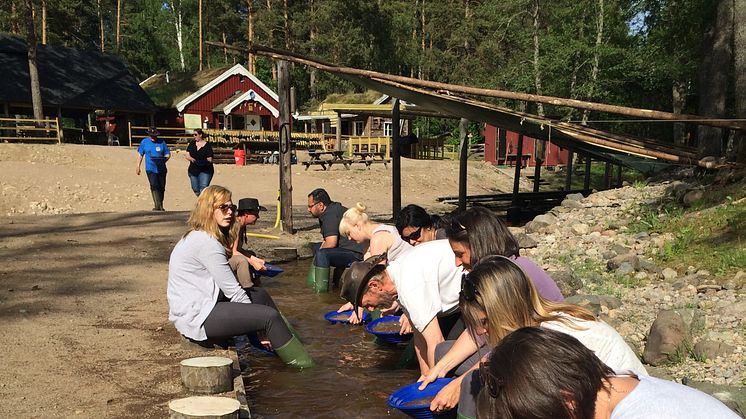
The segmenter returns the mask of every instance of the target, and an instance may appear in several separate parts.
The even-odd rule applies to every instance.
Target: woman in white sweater
[[[463,280],[459,303],[468,329],[475,342],[477,336],[486,336],[489,347],[493,348],[509,333],[523,327],[539,327],[556,330],[573,336],[594,352],[600,360],[614,370],[635,370],[639,374],[648,374],[633,351],[612,327],[599,320],[589,311],[579,306],[550,301],[541,296],[533,283],[514,261],[503,256],[489,256],[482,259]],[[460,386],[460,391],[451,393],[456,395],[457,400],[435,397],[430,408],[436,411],[451,408],[458,402],[459,417],[472,418],[476,416],[476,399],[480,386],[478,371],[474,368],[452,383]],[[451,350],[438,362],[443,366],[441,376],[452,368],[450,359],[459,360],[459,354]],[[427,377],[425,381],[432,381],[433,377]]]
[[[263,331],[280,358],[290,365],[302,368],[312,366],[313,362],[298,339],[293,336],[267,291],[257,287],[250,288],[250,295],[240,286],[228,263],[229,255],[238,230],[236,222],[236,207],[233,203],[230,191],[220,186],[214,185],[203,190],[187,222],[189,230],[174,247],[170,257],[167,296],[169,304],[169,318],[181,334],[197,343],[211,339],[220,339]]]

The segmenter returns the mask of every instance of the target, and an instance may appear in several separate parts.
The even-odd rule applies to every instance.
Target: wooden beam
[[[533,192],[539,192],[541,176],[541,169],[543,161],[542,159],[536,159],[533,188]]]
[[[341,113],[337,112],[336,117],[336,127],[335,146],[335,150],[341,150],[342,148],[341,144],[342,128],[342,122]]]
[[[590,155],[586,155],[585,157],[586,159],[585,166],[584,181],[584,185],[583,189],[588,190],[590,187],[591,165],[591,163],[592,159]]]
[[[611,176],[612,166],[610,162],[606,161],[605,163],[604,178],[604,189],[609,189],[611,186]]]
[[[617,168],[616,185],[618,187],[622,187],[623,183],[622,178],[622,173],[623,167],[620,163]]]
[[[290,107],[290,84],[291,84],[287,61],[277,61],[278,84],[279,106],[279,121],[280,125],[279,134],[279,146],[280,202],[280,206],[282,225],[283,231],[294,233],[292,206],[291,136],[292,126]]]
[[[571,188],[572,177],[573,165],[574,151],[572,150],[568,150],[568,159],[566,167],[565,190],[569,191]]]
[[[284,59],[298,63],[308,65],[324,71],[335,73],[352,75],[385,80],[442,91],[471,95],[475,95],[569,107],[647,119],[654,119],[676,121],[688,121],[699,124],[733,129],[746,130],[746,124],[737,121],[719,120],[712,120],[698,115],[678,114],[663,111],[635,108],[541,95],[482,88],[443,83],[358,69],[326,63],[303,55],[280,49],[253,44],[247,49],[257,54],[279,59]],[[208,42],[217,46],[241,50],[246,48],[214,42]]]
[[[391,146],[392,170],[392,218],[396,219],[401,209],[401,165],[399,151],[399,139],[400,117],[399,99],[394,99],[392,109],[392,133]]]
[[[469,121],[461,117],[459,125],[460,136],[459,161],[459,195],[458,206],[460,211],[466,210],[467,180],[467,169],[468,155],[470,146],[468,136],[468,129]]]

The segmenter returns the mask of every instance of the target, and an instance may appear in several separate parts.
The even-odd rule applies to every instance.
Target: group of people
[[[150,187],[152,197],[154,204],[153,211],[165,211],[163,204],[165,197],[165,192],[167,173],[167,162],[171,156],[171,152],[167,144],[155,127],[150,127],[147,131],[148,136],[142,139],[138,148],[138,157],[136,167],[136,174],[140,176],[143,159],[145,163],[145,171]],[[214,174],[213,160],[214,152],[202,129],[195,129],[192,133],[193,138],[187,145],[185,158],[189,163],[187,173],[190,180],[191,187],[196,196],[200,196],[203,190],[209,186]]]
[[[331,267],[342,269],[340,295],[348,302],[339,310],[352,309],[351,321],[359,321],[363,309],[401,314],[401,333],[412,333],[422,389],[440,377],[456,376],[431,402],[431,411],[442,412],[456,408],[460,418],[541,418],[738,417],[719,401],[696,390],[650,376],[620,334],[583,307],[566,303],[558,286],[540,266],[520,255],[518,242],[502,221],[490,211],[478,206],[442,220],[414,204],[403,208],[394,226],[373,222],[361,202],[349,209],[331,199],[325,190],[317,189],[308,194],[308,212],[319,220],[323,241],[316,246],[308,281],[318,293],[332,286]],[[255,333],[268,348],[273,348],[287,365],[309,367],[315,364],[268,293],[260,285],[254,273],[264,269],[264,261],[246,249],[245,228],[256,221],[262,208],[255,198],[243,198],[234,206],[230,191],[217,185],[204,188],[188,221],[189,228],[170,254],[168,288],[169,318],[183,336],[198,343]]]

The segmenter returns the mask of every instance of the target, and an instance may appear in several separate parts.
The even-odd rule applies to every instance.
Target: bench
[[[349,170],[351,163],[353,163],[353,160],[347,159],[337,159],[333,160],[314,160],[302,162],[305,167],[305,170],[307,170],[312,166],[321,166],[324,171],[330,168],[335,164],[343,164],[345,168]]]

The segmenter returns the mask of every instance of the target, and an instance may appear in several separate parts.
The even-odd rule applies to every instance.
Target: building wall
[[[486,124],[483,128],[483,135],[485,138],[485,161],[489,162],[493,164],[503,165],[508,163],[507,156],[512,154],[516,154],[517,150],[519,134],[511,131],[505,130]],[[549,166],[566,165],[568,158],[568,151],[559,147],[555,144],[549,142],[546,148],[545,159],[542,166]],[[530,155],[528,162],[528,166],[536,166],[535,150],[538,140],[524,135],[522,151],[524,155]]]

